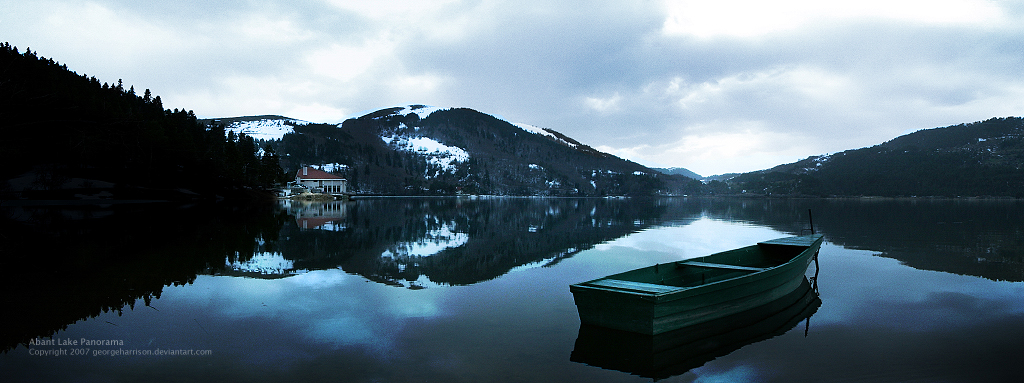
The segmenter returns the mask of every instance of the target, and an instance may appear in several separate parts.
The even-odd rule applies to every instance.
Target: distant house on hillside
[[[310,167],[303,167],[296,172],[295,183],[316,192],[320,192],[330,194],[343,194],[347,193],[347,179]]]

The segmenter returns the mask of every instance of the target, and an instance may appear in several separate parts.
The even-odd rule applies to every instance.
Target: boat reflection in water
[[[581,326],[570,360],[606,369],[622,371],[656,380],[682,374],[719,357],[727,355],[747,345],[784,334],[806,319],[808,328],[810,318],[822,303],[815,289],[805,276],[797,289],[780,298],[757,307],[735,314],[656,335],[647,335],[585,324]]]

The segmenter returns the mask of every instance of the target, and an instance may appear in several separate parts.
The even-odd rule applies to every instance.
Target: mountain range
[[[651,168],[664,174],[673,174],[680,175],[695,179],[703,179],[704,177],[696,173],[685,168],[677,167],[670,168]]]
[[[684,168],[651,168],[601,152],[551,129],[504,121],[494,116],[466,108],[445,109],[420,105],[386,108],[336,124],[316,124],[280,116],[262,116],[213,119],[205,122],[225,124],[225,129],[266,140],[281,156],[284,169],[295,169],[303,165],[322,166],[348,178],[358,192],[374,194],[471,194],[573,196],[645,195],[722,195],[819,197],[856,196],[1024,197],[1024,120],[1016,117],[996,118],[978,122],[917,131],[874,146],[821,155],[759,171],[703,177]]]
[[[243,133],[263,140],[276,151],[285,170],[311,165],[326,168],[349,179],[351,189],[361,194],[442,195],[469,194],[553,196],[586,196],[695,194],[705,188],[699,181],[685,176],[666,174],[594,149],[555,130],[508,122],[491,115],[466,108],[442,108],[419,105],[410,105],[383,109],[336,124],[318,124],[277,116],[222,118],[203,121],[214,124],[223,124],[225,131]]]
[[[1007,117],[914,132],[874,146],[812,157],[760,171],[703,178],[684,169],[654,169],[602,152],[552,129],[514,123],[469,108],[440,108],[417,105],[386,108],[334,124],[322,124],[273,115],[198,120],[192,111],[164,109],[160,97],[121,83],[111,84],[70,71],[66,66],[5,43],[0,45],[0,96],[0,161],[0,203],[17,200],[187,200],[249,195],[284,183],[300,166],[316,166],[349,179],[351,191],[361,194],[402,195],[630,196],[675,195],[958,197],[1024,197],[1024,118]]]

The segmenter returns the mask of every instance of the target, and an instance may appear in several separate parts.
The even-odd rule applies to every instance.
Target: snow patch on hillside
[[[238,121],[232,123],[225,127],[225,132],[231,131],[237,134],[244,134],[258,140],[279,140],[286,134],[294,132],[293,125],[305,125],[310,123],[302,120],[288,119],[263,119],[265,120],[243,121]]]
[[[527,124],[517,123],[511,123],[515,126],[528,132],[535,134],[547,136],[556,139],[558,138],[555,135],[542,128],[535,126]]]
[[[531,133],[545,136],[572,148],[578,148],[578,145],[564,140],[552,133],[547,129],[527,124],[517,123],[511,123],[515,126],[526,131]]]
[[[453,146],[449,146],[427,137],[412,137],[401,135],[394,134],[380,137],[388,145],[397,150],[412,152],[428,157],[428,162],[438,167],[443,171],[450,172],[455,172],[457,163],[463,163],[469,161],[469,154],[462,148]],[[399,128],[400,131],[406,128],[403,123]],[[437,176],[436,172],[433,176]]]
[[[348,165],[337,163],[328,163],[330,164],[310,165],[310,167],[321,170],[326,172],[331,173],[337,170],[344,170],[348,168]]]
[[[833,154],[826,154],[810,158],[810,159],[814,166],[812,167],[807,167],[803,168],[803,172],[811,172],[819,170],[822,165],[827,162],[831,160]]]
[[[436,111],[451,108],[443,108],[430,106],[420,105],[416,105],[414,110],[412,106],[408,106],[399,113],[403,115],[407,115],[409,113],[416,113],[421,119],[425,118],[431,114]]]
[[[423,105],[407,105],[405,106],[397,106],[390,108],[381,109],[381,110],[390,109],[396,109],[390,113],[391,114],[375,116],[374,119],[390,116],[397,116],[399,115],[404,116],[413,113],[417,114],[421,119],[425,118],[434,112],[447,109],[454,109],[452,108],[446,108]],[[373,110],[371,111],[366,111],[360,112],[355,115],[348,117],[348,119],[356,119],[376,112],[379,110]]]

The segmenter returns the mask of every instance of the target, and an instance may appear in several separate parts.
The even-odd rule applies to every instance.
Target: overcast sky
[[[192,109],[200,118],[276,114],[310,121],[336,123],[362,112],[408,104],[471,108],[512,121],[554,129],[594,147],[649,166],[684,167],[703,175],[759,170],[811,156],[874,145],[915,130],[1024,114],[1024,7],[1017,1],[952,0],[754,1],[515,1],[257,0],[147,1],[129,0],[0,0],[0,39],[68,65],[70,69],[114,84],[118,80],[161,97],[166,108]]]

